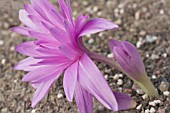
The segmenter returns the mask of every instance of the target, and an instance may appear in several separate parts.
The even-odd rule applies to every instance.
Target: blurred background
[[[101,17],[113,21],[121,27],[116,31],[106,31],[96,34],[84,37],[85,46],[94,51],[105,55],[110,58],[113,57],[109,49],[108,44],[108,39],[127,40],[134,44],[137,48],[144,62],[148,75],[160,94],[159,98],[150,98],[132,81],[126,76],[115,70],[107,65],[100,63],[96,63],[104,75],[112,89],[129,94],[129,95],[135,99],[138,104],[136,108],[130,110],[117,112],[115,113],[170,113],[170,39],[170,0],[71,0],[71,5],[73,9],[73,16],[77,17],[79,13],[90,14],[91,18],[96,17]],[[21,80],[25,73],[26,72],[13,70],[13,67],[16,63],[25,58],[25,56],[15,52],[15,46],[30,39],[12,32],[8,29],[15,26],[23,26],[18,19],[18,10],[22,8],[24,3],[29,3],[29,0],[0,0],[0,113],[78,113],[75,102],[71,103],[68,102],[63,91],[62,82],[62,76],[59,79],[51,89],[48,95],[45,99],[34,108],[30,107],[34,89],[27,83],[23,83]],[[107,109],[95,100],[94,107],[94,113],[111,113],[113,112]],[[57,7],[57,0],[51,0]]]

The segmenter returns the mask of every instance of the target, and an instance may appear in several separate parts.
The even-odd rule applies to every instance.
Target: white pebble
[[[148,98],[148,96],[149,95],[145,94],[141,97],[144,99]]]
[[[159,100],[155,100],[153,101],[157,104],[161,103],[161,101]]]
[[[156,112],[155,108],[151,107],[150,112],[151,113],[155,113]]]
[[[36,109],[34,109],[30,112],[32,113],[36,113]]]
[[[162,93],[166,96],[169,96],[170,92],[169,91],[165,91]]]
[[[164,10],[162,8],[159,12],[160,14],[164,14]]]
[[[104,76],[107,81],[108,79],[108,75],[106,75]]]
[[[147,109],[146,108],[145,113],[150,113],[150,111],[151,110]]]
[[[109,58],[113,58],[114,57],[113,53],[111,53],[106,56]]]
[[[102,16],[102,12],[100,10],[98,13],[97,11],[97,16]]]
[[[119,75],[118,74],[114,74],[116,75],[112,78],[115,80],[118,80],[119,79]]]
[[[98,7],[96,6],[93,7],[93,12],[97,12],[98,11]]]
[[[90,44],[94,43],[94,39],[90,38],[88,41],[89,45]]]
[[[152,75],[152,79],[156,79],[157,77],[154,75]]]
[[[1,65],[2,63],[3,65],[6,63],[6,59],[2,59],[1,61]]]
[[[88,37],[91,37],[90,33],[89,35],[85,35]]]
[[[88,5],[88,2],[87,1],[83,1],[82,3],[84,6]]]
[[[118,75],[121,79],[123,76],[123,74],[118,74]]]
[[[62,98],[63,96],[63,94],[59,93],[57,96],[57,98]]]
[[[0,45],[3,45],[4,43],[4,41],[2,40],[0,40]]]
[[[140,89],[138,89],[135,91],[139,94],[143,94],[144,92]]]
[[[118,85],[122,85],[123,84],[123,80],[122,79],[118,79],[117,83]]]
[[[167,57],[167,53],[163,53],[162,55],[165,59]]]
[[[141,109],[142,105],[142,104],[138,105],[136,108],[137,110]]]
[[[152,106],[156,106],[156,104],[153,100],[153,102],[149,102],[149,105]]]
[[[141,41],[137,41],[136,45],[137,49],[138,47],[139,49],[142,44],[142,42]]]
[[[98,34],[99,37],[103,37],[103,33],[102,32]]]

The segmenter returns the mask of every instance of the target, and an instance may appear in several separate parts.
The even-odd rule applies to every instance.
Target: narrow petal
[[[28,14],[29,15],[24,9],[21,9],[19,12],[19,18],[22,23],[28,27],[29,27],[36,30],[37,28],[35,24],[29,19],[31,18],[28,18]]]
[[[34,31],[30,28],[26,27],[20,27],[19,26],[11,28],[11,32],[12,31],[25,36],[29,36],[29,31]]]
[[[75,92],[75,96],[74,94],[76,102],[80,113],[93,113],[93,98],[91,94],[86,91],[86,90],[82,88],[80,84],[77,82]]]
[[[120,42],[116,40],[109,40],[109,45],[112,51],[113,49],[113,48],[117,46],[120,47],[121,46],[121,42]]]
[[[45,66],[41,68],[39,68],[30,72],[24,76],[25,77],[21,80],[25,82],[28,81],[33,82],[31,83],[38,82],[42,82],[43,79],[43,82],[45,78],[55,75],[57,73],[59,73],[67,67],[62,65],[61,66],[57,67],[59,66]]]
[[[34,43],[34,41],[30,41],[22,43],[17,46],[16,47],[16,51],[22,54],[29,56],[35,56],[33,57],[37,56],[41,56],[42,54],[35,49],[38,48]]]
[[[121,110],[125,110],[130,109],[136,107],[136,103],[131,97],[126,94],[125,94],[118,92],[113,92],[114,96],[115,95],[118,105],[118,109]]]
[[[61,29],[57,28],[51,28],[50,31],[54,38],[56,38],[61,44],[65,45],[65,42],[66,44],[69,40],[67,34],[66,36],[66,32]]]
[[[70,66],[65,70],[63,82],[64,89],[67,99],[71,102],[73,98],[75,88],[77,80],[77,76],[78,72],[77,74],[78,64],[78,60]]]
[[[64,0],[58,0],[59,5],[62,13],[63,17],[65,17],[65,19],[67,19],[72,23],[73,23],[72,12],[71,6],[70,5],[70,1],[67,2],[67,5]]]
[[[15,66],[14,68],[18,70],[31,71],[41,67],[43,66],[30,66],[37,63],[41,61],[41,59],[36,59],[32,57],[29,57],[21,61],[16,65]]]
[[[33,107],[45,97],[53,84],[58,78],[59,77],[61,73],[60,73],[53,78],[45,82],[40,83],[35,85],[36,86],[36,90],[33,97],[32,101],[32,105],[31,106]]]
[[[100,18],[96,18],[94,19],[93,19],[89,21],[86,23],[81,31],[81,34],[80,32],[79,37],[82,36],[95,33],[106,30],[110,29],[114,29],[119,27],[115,24],[107,20]]]
[[[78,80],[81,86],[90,93],[100,102],[109,109],[113,109],[111,110],[116,111],[118,110],[118,104],[114,95],[112,92],[112,91],[104,78],[102,74],[96,66],[86,54],[84,54],[81,58],[79,64]]]
[[[83,27],[88,19],[89,19],[89,15],[83,16],[81,13],[77,18],[75,24],[76,32],[78,36],[80,32]]]

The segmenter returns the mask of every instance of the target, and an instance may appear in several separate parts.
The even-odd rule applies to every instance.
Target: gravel
[[[136,108],[130,110],[120,111],[115,113],[170,113],[170,89],[169,85],[170,79],[170,61],[169,63],[170,55],[170,20],[169,22],[170,14],[170,1],[168,0],[130,0],[126,1],[112,0],[83,0],[83,2],[79,0],[71,0],[75,18],[80,12],[84,14],[89,13],[92,18],[97,17],[102,17],[110,20],[120,25],[120,28],[114,32],[110,30],[100,33],[83,37],[86,46],[91,50],[100,53],[109,57],[113,57],[108,46],[108,39],[125,40],[129,41],[137,47],[146,67],[146,71],[152,82],[157,89],[160,97],[154,98],[150,98],[131,80],[125,75],[105,64],[96,62],[97,65],[105,77],[113,90],[124,92],[134,98],[137,103]],[[63,76],[58,79],[51,89],[49,93],[42,102],[38,104],[35,108],[31,108],[31,99],[35,90],[27,83],[23,83],[21,80],[26,73],[22,71],[17,71],[12,68],[16,63],[25,58],[26,57],[14,51],[15,46],[20,43],[30,40],[30,39],[12,32],[8,29],[17,25],[23,26],[18,19],[18,10],[22,8],[24,2],[28,2],[28,0],[1,0],[0,5],[0,53],[0,113],[78,113],[75,101],[71,103],[67,101],[63,88],[62,83]],[[114,113],[107,109],[98,102],[99,101],[94,100],[94,113]],[[58,0],[51,0],[55,5]],[[155,106],[152,106],[154,102]]]

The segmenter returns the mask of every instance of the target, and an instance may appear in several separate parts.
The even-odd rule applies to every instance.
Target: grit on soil
[[[108,47],[108,39],[127,40],[136,46],[143,60],[149,77],[158,91],[160,96],[157,98],[150,98],[132,81],[125,75],[102,63],[96,63],[113,90],[115,90],[126,93],[133,97],[137,103],[137,107],[133,109],[125,111],[120,111],[115,113],[170,113],[170,87],[169,89],[170,81],[170,0],[71,0],[73,11],[73,16],[76,17],[80,13],[84,14],[89,13],[91,17],[101,17],[109,19],[119,25],[121,27],[116,31],[106,31],[89,36],[84,37],[84,42],[88,48],[94,51],[105,55],[108,57],[113,57]],[[30,107],[31,103],[31,99],[35,90],[27,83],[23,83],[21,80],[25,73],[26,72],[14,70],[13,67],[16,63],[25,58],[25,56],[20,54],[15,51],[15,46],[30,39],[12,32],[8,29],[14,26],[20,25],[22,26],[18,19],[18,10],[21,9],[24,3],[30,1],[26,0],[0,0],[0,113],[78,113],[75,101],[71,103],[67,101],[63,90],[62,81],[62,76],[58,79],[51,89],[48,95],[45,99],[34,108]],[[95,100],[94,105],[94,113],[111,113],[113,112],[107,109]],[[57,0],[50,0],[56,5]]]

